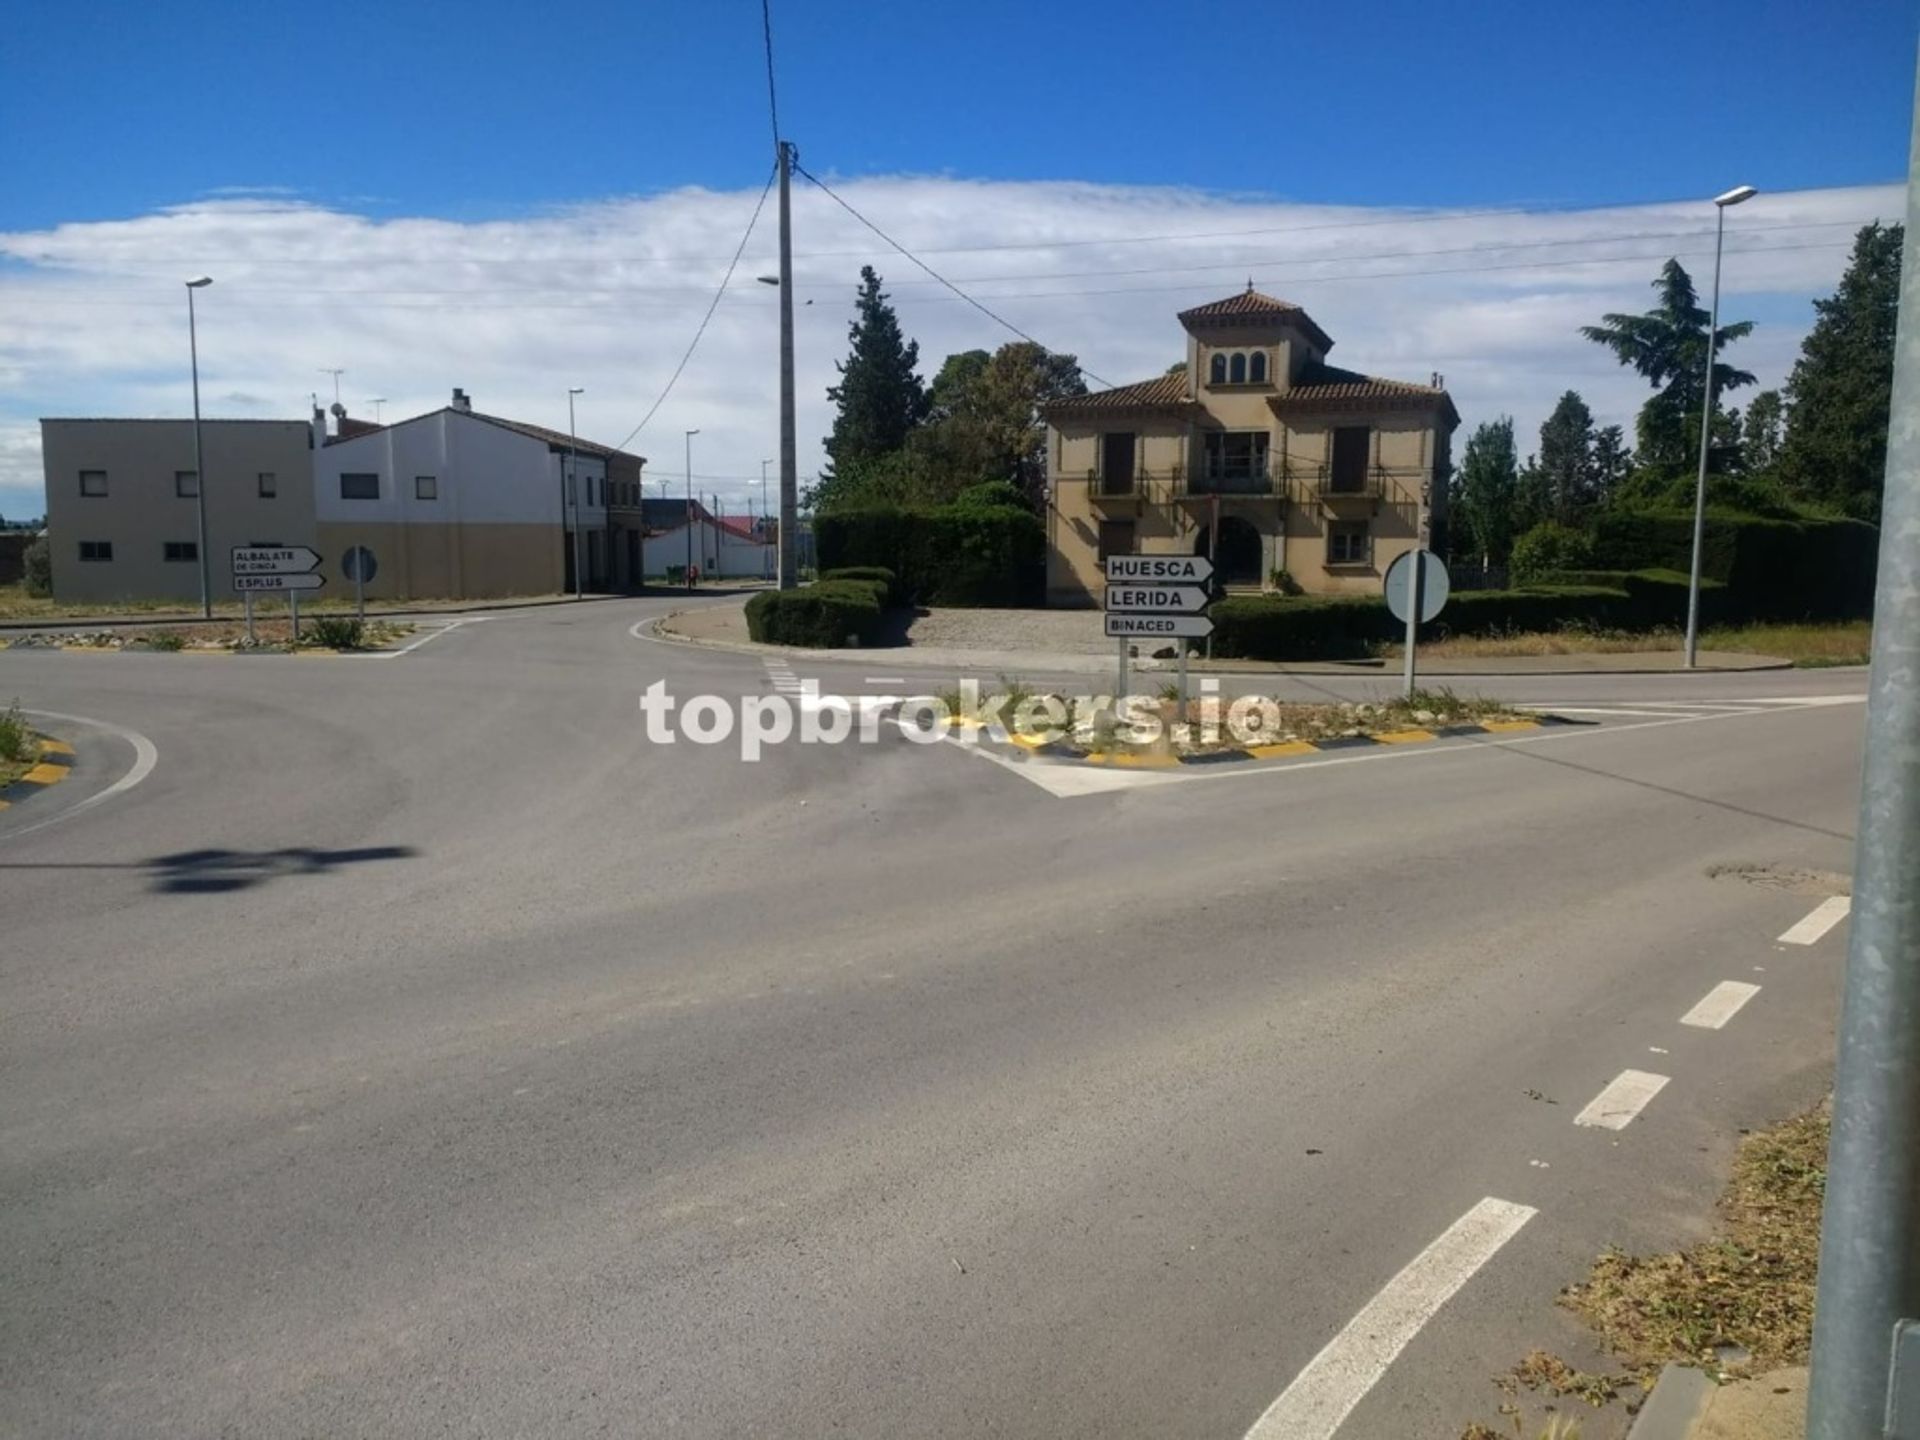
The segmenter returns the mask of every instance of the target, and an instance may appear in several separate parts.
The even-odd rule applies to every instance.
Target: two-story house
[[[1253,291],[1180,312],[1187,335],[1186,363],[1156,379],[1056,402],[1048,407],[1049,529],[1048,599],[1062,605],[1097,603],[1102,592],[1102,560],[1111,553],[1210,554],[1218,581],[1234,589],[1274,589],[1282,572],[1309,594],[1377,593],[1387,566],[1406,549],[1444,535],[1446,484],[1457,412],[1437,376],[1427,385],[1381,379],[1327,365],[1332,340],[1299,306]]]

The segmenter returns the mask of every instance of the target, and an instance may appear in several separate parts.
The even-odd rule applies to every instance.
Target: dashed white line
[[[1630,1069],[1622,1072],[1599,1093],[1575,1118],[1575,1125],[1623,1130],[1669,1082],[1669,1077]]]
[[[1480,1201],[1392,1278],[1298,1375],[1248,1431],[1245,1440],[1329,1440],[1430,1318],[1538,1212],[1535,1208],[1490,1197]]]
[[[1813,945],[1850,913],[1850,896],[1833,896],[1825,900],[1805,917],[1778,937],[1780,944]]]
[[[1744,982],[1722,981],[1680,1019],[1681,1024],[1704,1029],[1720,1029],[1761,990],[1760,985]]]

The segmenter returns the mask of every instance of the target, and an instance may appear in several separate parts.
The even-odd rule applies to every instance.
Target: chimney
[[[312,447],[317,450],[325,447],[328,442],[326,413],[316,402],[311,412]]]
[[[451,408],[462,413],[471,413],[472,408],[470,398],[463,388],[455,387],[452,392]]]

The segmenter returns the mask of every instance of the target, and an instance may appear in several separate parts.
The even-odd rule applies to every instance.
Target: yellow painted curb
[[[76,753],[72,746],[64,742],[52,739],[42,738],[39,743],[40,749],[43,754],[54,754],[72,756]]]
[[[55,783],[66,778],[68,774],[68,766],[45,763],[40,763],[30,768],[18,778],[21,783],[44,785]]]
[[[1309,742],[1297,740],[1247,748],[1246,753],[1255,758],[1264,759],[1313,753],[1317,752],[1317,747]]]
[[[1437,737],[1432,732],[1422,729],[1410,729],[1399,731],[1374,733],[1371,738],[1377,743],[1390,745],[1416,743],[1433,740]]]
[[[1011,733],[1008,738],[1011,743],[1030,749],[1038,749],[1052,742],[1053,737],[1049,735],[1035,736],[1017,733]]]
[[[1526,730],[1539,728],[1539,722],[1535,720],[1514,720],[1510,721],[1484,721],[1480,723],[1484,730],[1490,732],[1500,732]]]

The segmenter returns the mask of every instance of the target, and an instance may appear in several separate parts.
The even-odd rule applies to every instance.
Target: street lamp
[[[693,590],[693,552],[695,515],[692,491],[691,438],[701,432],[697,429],[685,430],[686,490],[686,580],[689,591]]]
[[[1717,196],[1713,200],[1717,212],[1715,264],[1703,398],[1703,406],[1696,490],[1684,662],[1686,669],[1696,668],[1697,660],[1704,521],[1711,423],[1714,405],[1714,369],[1717,351],[1717,322],[1725,216],[1727,209],[1752,198],[1759,192],[1752,185],[1740,185]]]
[[[206,484],[203,461],[200,405],[197,366],[197,330],[193,292],[212,283],[211,277],[201,276],[185,281],[188,293],[190,337],[190,359],[192,376],[194,461],[197,531],[196,551],[199,562],[201,598],[204,619],[211,620],[210,567],[206,518]]]
[[[575,397],[585,392],[582,387],[573,387],[568,390],[569,404],[569,433],[570,439],[568,488],[571,492],[574,516],[573,545],[576,599],[583,598],[583,576],[581,540],[583,521],[577,466],[577,432],[575,422]]]

